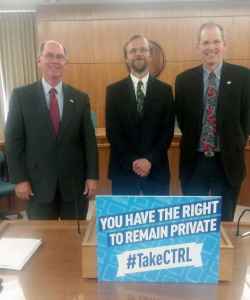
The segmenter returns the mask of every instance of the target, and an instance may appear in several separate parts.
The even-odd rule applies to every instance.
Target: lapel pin
[[[227,85],[231,85],[232,82],[231,81],[227,81]]]
[[[72,99],[68,100],[72,103],[74,103],[74,100]]]

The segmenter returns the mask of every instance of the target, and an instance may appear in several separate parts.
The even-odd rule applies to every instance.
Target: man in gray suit
[[[62,82],[63,74],[66,61],[66,52],[63,46],[57,41],[47,41],[41,45],[38,61],[38,66],[42,74],[42,79],[32,84],[14,89],[12,94],[6,128],[6,151],[11,182],[16,184],[16,196],[27,201],[27,211],[29,219],[64,219],[85,218],[88,206],[88,199],[94,196],[96,188],[98,175],[98,165],[96,139],[94,129],[91,121],[89,100],[88,95]]]

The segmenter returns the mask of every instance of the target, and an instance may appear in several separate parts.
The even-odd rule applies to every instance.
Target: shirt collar
[[[51,88],[53,88],[43,77],[42,79],[42,84],[45,94],[48,95],[50,91]],[[62,92],[62,81],[60,81],[54,88],[56,89],[57,93],[57,94],[61,94]]]
[[[218,80],[220,80],[221,76],[222,64],[221,62],[215,69],[213,72]],[[203,68],[203,73],[204,79],[208,79],[208,77],[211,72],[212,71],[209,71],[204,65]]]
[[[143,85],[144,88],[145,86],[146,88],[147,84],[149,77],[149,73],[146,74],[143,78],[139,78],[135,76],[131,73],[130,74],[131,80],[132,80],[135,87],[137,87],[138,82],[141,81],[142,81]]]

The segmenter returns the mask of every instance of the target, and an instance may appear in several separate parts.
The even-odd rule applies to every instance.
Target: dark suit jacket
[[[147,92],[144,102],[144,110],[142,118],[137,112],[135,92],[131,78],[129,77],[113,84],[107,87],[106,96],[106,129],[108,139],[111,145],[111,149],[109,169],[109,176],[111,179],[117,176],[126,176],[132,178],[137,176],[132,170],[132,162],[139,158],[147,158],[152,164],[151,172],[148,178],[160,182],[167,184],[169,179],[169,168],[167,154],[167,150],[172,140],[174,128],[174,114],[172,90],[170,86],[150,76],[148,81]]]
[[[234,186],[239,186],[245,176],[244,149],[248,135],[249,118],[250,114],[249,89],[249,70],[241,66],[229,64],[224,62],[222,68],[218,99],[218,103],[216,116],[217,120],[217,131],[219,136],[223,166],[228,180]],[[180,146],[181,150],[180,159],[180,175],[182,180],[188,179],[192,175],[202,127],[203,105],[203,74],[202,65],[198,67],[188,70],[178,75],[176,79],[175,94],[176,94],[175,103],[177,118],[182,134],[181,142]]]
[[[73,201],[81,194],[84,188],[84,182],[86,178],[95,179],[98,177],[98,172],[97,151],[95,134],[90,115],[90,107],[87,94],[81,92],[68,85],[63,84],[64,104],[62,117],[58,137],[54,135],[44,94],[41,82],[39,81],[30,85],[14,89],[10,102],[10,108],[6,128],[6,147],[9,170],[11,182],[16,183],[30,180],[34,195],[34,200],[41,202],[51,202],[54,198],[57,183],[58,181],[62,196],[64,201]]]

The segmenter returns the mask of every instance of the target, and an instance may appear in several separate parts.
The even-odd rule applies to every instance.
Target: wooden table
[[[155,284],[99,283],[95,280],[87,280],[81,278],[81,243],[82,237],[78,235],[75,222],[68,221],[64,222],[48,221],[44,222],[38,221],[10,221],[1,223],[0,228],[0,235],[3,236],[42,238],[43,244],[20,272],[14,271],[0,270],[0,277],[6,281],[10,278],[17,279],[25,297],[24,300],[93,300],[97,299],[108,300],[184,300],[245,300],[250,299],[250,238],[242,239],[234,237],[235,228],[234,224],[230,223],[226,225],[227,230],[235,246],[235,257],[233,281],[221,283],[217,285],[197,285]],[[87,222],[81,222],[82,232],[86,229]],[[242,226],[242,230],[250,230],[250,224]]]

